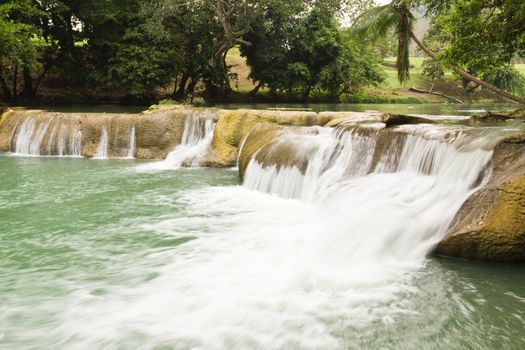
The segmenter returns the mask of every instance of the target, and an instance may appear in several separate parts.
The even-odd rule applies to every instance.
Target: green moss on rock
[[[435,250],[437,254],[462,258],[502,262],[525,262],[525,134],[520,134],[508,138],[499,144],[495,149],[492,161],[493,165],[493,174],[486,186],[475,193],[466,201],[456,216],[455,222],[448,235],[438,245]]]

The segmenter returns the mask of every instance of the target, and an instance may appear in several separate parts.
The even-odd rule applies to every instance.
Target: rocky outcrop
[[[218,110],[218,121],[216,126],[212,148],[206,159],[205,164],[211,166],[229,167],[236,165],[239,150],[247,136],[257,125],[267,123],[280,126],[299,127],[315,126],[315,125],[331,127],[355,123],[365,120],[379,121],[379,113],[339,112],[323,112],[319,113],[304,111],[251,110]]]
[[[525,134],[519,134],[506,139],[496,146],[492,160],[493,172],[491,178],[487,184],[468,199],[457,214],[453,225],[445,239],[440,242],[435,250],[436,254],[469,259],[476,259],[489,261],[510,262],[525,261]]]
[[[257,152],[273,141],[279,138],[284,133],[284,128],[278,125],[269,123],[261,123],[254,127],[250,132],[240,150],[238,157],[239,172],[241,179],[243,178],[247,167],[250,161],[255,154]]]
[[[382,122],[386,124],[386,127],[391,127],[400,125],[411,124],[435,124],[436,122],[432,120],[426,118],[414,116],[405,115],[397,114],[385,113],[380,116]]]
[[[484,114],[480,115],[476,115],[471,118],[477,121],[488,122],[512,120],[520,120],[525,121],[525,109],[518,109],[514,110],[510,110],[495,112],[488,112]]]
[[[6,113],[1,120],[0,129],[0,151],[12,151],[14,143],[13,138],[16,134],[17,129],[27,118],[32,118],[37,126],[48,123],[48,127],[42,138],[42,147],[48,148],[56,145],[51,145],[55,140],[62,127],[66,128],[66,133],[75,128],[81,131],[82,137],[82,156],[93,157],[102,137],[104,128],[108,135],[108,152],[110,156],[126,156],[122,152],[122,145],[129,143],[130,131],[135,128],[136,148],[135,157],[142,159],[162,159],[179,144],[181,140],[186,118],[196,111],[180,109],[170,109],[150,113],[132,114],[70,113],[61,113],[32,110],[12,110]]]
[[[313,112],[272,111],[258,110],[223,110],[218,112],[219,118],[216,126],[212,148],[207,158],[206,164],[226,167],[235,165],[237,160],[237,155],[240,147],[248,134],[257,124],[270,123],[275,125],[288,126],[309,126],[316,125],[317,121],[317,113]]]

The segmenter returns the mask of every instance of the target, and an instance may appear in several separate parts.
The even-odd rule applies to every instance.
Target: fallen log
[[[410,86],[409,91],[417,93],[435,95],[443,97],[453,101],[457,103],[464,104],[464,101],[461,100],[457,98],[438,92],[436,92],[425,90],[412,87],[411,88]]]

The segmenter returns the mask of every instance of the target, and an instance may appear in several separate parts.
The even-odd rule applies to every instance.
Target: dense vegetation
[[[373,41],[370,35],[356,30],[348,25],[362,22],[360,15],[374,5],[372,0],[137,0],[7,0],[0,3],[0,99],[6,103],[29,102],[41,95],[64,96],[63,101],[71,101],[77,96],[116,96],[133,101],[149,102],[168,97],[178,100],[192,99],[194,95],[201,95],[209,99],[226,100],[232,96],[231,80],[236,77],[225,59],[232,48],[238,46],[250,69],[250,78],[253,82],[252,95],[264,90],[272,96],[292,96],[305,100],[315,93],[335,100],[343,94],[356,94],[366,87],[379,85],[385,78],[378,64],[394,50],[403,54],[397,65],[402,80],[408,76],[408,52],[402,36],[399,27],[385,27]],[[512,62],[525,54],[525,3],[508,0],[496,1],[489,0],[393,1],[389,9],[407,9],[407,16],[423,5],[432,21],[432,26],[424,41],[437,55],[436,59],[425,65],[425,71],[433,82],[443,76],[445,70],[452,67],[467,71],[498,87],[522,96],[525,92],[524,77],[513,68]],[[464,88],[474,90],[477,86],[467,81]]]

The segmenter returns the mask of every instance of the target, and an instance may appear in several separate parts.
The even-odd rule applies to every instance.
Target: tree
[[[31,24],[34,16],[43,15],[38,10],[34,8],[29,0],[23,0],[21,1],[7,1],[0,5],[0,89],[1,93],[0,98],[7,102],[17,102],[19,95],[19,87],[20,83],[19,78],[21,71],[25,73],[29,70],[38,68],[39,64],[38,59],[38,52],[45,44],[37,28]]]
[[[214,19],[220,24],[221,30],[219,35],[215,39],[211,57],[208,62],[210,67],[211,76],[206,82],[208,91],[212,97],[225,96],[231,92],[231,88],[229,83],[228,70],[226,63],[226,56],[229,50],[236,45],[240,45],[251,46],[250,42],[246,41],[243,37],[250,29],[253,21],[256,16],[257,0],[205,0],[208,5],[214,12]]]
[[[397,65],[398,73],[398,78],[402,83],[409,78],[409,45],[412,40],[430,57],[435,60],[439,61],[438,55],[425,45],[413,32],[414,17],[409,7],[416,3],[403,0],[394,0],[390,4],[377,7],[367,12],[360,17],[356,27],[358,31],[365,33],[374,38],[384,37],[392,29],[396,31],[398,42]],[[448,66],[454,70],[460,76],[504,97],[519,103],[525,104],[525,99],[521,98],[501,89],[478,78],[459,68],[456,64],[456,62],[448,61]]]
[[[253,44],[241,46],[241,52],[246,58],[251,70],[250,78],[257,84],[254,93],[262,86],[267,86],[273,94],[279,91],[288,93],[299,92],[305,100],[314,90],[326,92],[334,98],[344,93],[356,92],[363,86],[380,82],[382,78],[375,64],[376,59],[362,47],[360,47],[354,37],[343,32],[336,17],[336,3],[314,2],[310,4],[303,1],[267,3],[264,14],[264,19],[258,22],[245,38]]]

